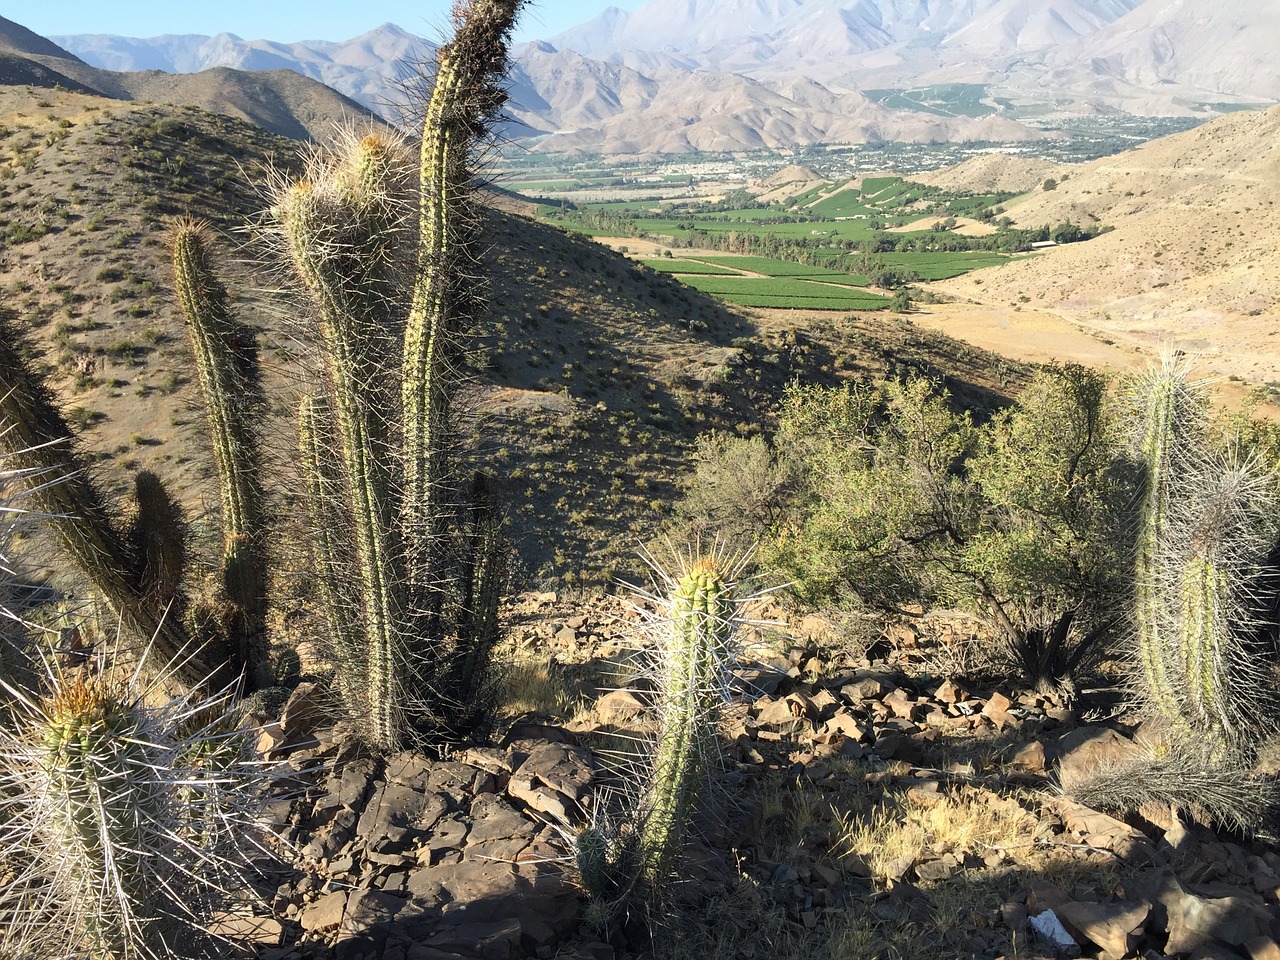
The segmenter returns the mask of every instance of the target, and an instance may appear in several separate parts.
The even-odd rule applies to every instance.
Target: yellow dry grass
[[[882,804],[865,817],[846,823],[846,832],[840,843],[844,850],[861,855],[878,879],[890,879],[893,865],[908,857],[914,862],[949,854],[960,859],[966,854],[982,856],[991,851],[1030,846],[1039,821],[1012,800],[1000,800],[992,793],[962,786],[950,794],[927,795],[908,792],[895,802]]]

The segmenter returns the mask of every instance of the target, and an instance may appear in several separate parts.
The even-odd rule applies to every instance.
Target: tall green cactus
[[[1205,399],[1190,383],[1187,359],[1168,356],[1141,384],[1142,416],[1140,455],[1147,474],[1136,543],[1135,614],[1144,693],[1171,736],[1212,744],[1223,755],[1261,736],[1263,670],[1249,642],[1253,588],[1276,532],[1274,484],[1248,463],[1233,463],[1211,452],[1205,430]]]
[[[229,642],[237,648],[240,663],[259,668],[266,662],[265,637],[267,570],[265,535],[265,501],[256,428],[263,406],[254,335],[231,313],[225,288],[216,277],[210,262],[210,232],[207,224],[184,217],[173,225],[170,238],[176,291],[189,334],[199,376],[219,480],[224,540],[222,572],[223,587],[232,607]]]
[[[412,541],[411,572],[414,582],[428,587],[437,582],[442,517],[441,501],[447,487],[445,447],[450,399],[458,379],[453,364],[458,337],[472,317],[465,266],[474,258],[475,219],[472,214],[471,155],[506,96],[499,84],[506,67],[508,37],[524,0],[475,0],[454,5],[455,37],[438,49],[435,85],[425,112],[419,162],[419,237],[417,271],[404,338],[404,358],[401,381],[405,472],[405,509],[402,523]],[[434,616],[440,604],[436,596],[430,611]]]
[[[382,749],[397,749],[408,732],[407,703],[414,703],[427,723],[447,727],[473,719],[496,630],[501,556],[492,509],[480,484],[467,504],[459,497],[445,447],[449,401],[459,379],[454,363],[455,340],[472,320],[466,267],[475,256],[470,155],[503,97],[500,86],[508,36],[522,0],[477,0],[455,6],[456,35],[439,53],[436,83],[427,108],[420,150],[416,247],[401,240],[414,229],[406,213],[413,194],[399,143],[378,134],[346,138],[333,152],[312,154],[304,178],[280,188],[271,211],[290,262],[312,303],[326,370],[326,410],[333,410],[333,444],[316,404],[303,406],[302,447],[309,497],[327,497],[340,489],[342,503],[316,515],[348,526],[354,550],[344,550],[340,538],[314,537],[317,568],[336,582],[350,574],[361,605],[357,624],[340,603],[346,588],[334,581],[320,588],[336,660],[358,663],[362,689],[344,689],[351,712],[362,719],[367,738]],[[386,385],[398,381],[398,395]]]
[[[1140,412],[1139,458],[1146,472],[1135,547],[1135,623],[1145,696],[1167,726],[1183,733],[1186,729],[1177,677],[1177,657],[1171,655],[1177,629],[1166,597],[1173,537],[1170,528],[1179,490],[1178,478],[1191,469],[1203,430],[1203,407],[1189,387],[1189,370],[1185,358],[1167,353],[1159,367],[1152,369],[1138,385],[1137,396]]]
[[[226,944],[215,944],[204,932],[212,907],[226,892],[243,890],[242,858],[232,844],[246,841],[250,822],[245,816],[258,777],[235,756],[216,771],[184,761],[217,743],[228,758],[226,734],[182,736],[180,729],[197,708],[181,700],[157,709],[145,704],[153,692],[132,681],[119,683],[81,673],[71,677],[51,676],[52,691],[40,698],[10,689],[20,705],[18,721],[0,730],[0,857],[13,871],[0,892],[0,925],[17,956],[86,957],[96,960],[151,960],[169,956],[211,957],[225,954]],[[225,713],[230,703],[223,697],[202,703],[201,715]]]

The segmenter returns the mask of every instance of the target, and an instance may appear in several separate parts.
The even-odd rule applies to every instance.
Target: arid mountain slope
[[[192,74],[170,74],[155,70],[119,72],[93,67],[58,45],[9,20],[0,19],[0,82],[50,88],[54,86],[126,101],[141,100],[206,109],[250,122],[274,133],[296,139],[314,139],[329,135],[335,122],[345,118],[374,118],[369,109],[319,82],[290,69],[247,71],[218,68]]]
[[[512,74],[513,86],[509,111],[533,130],[555,132],[538,144],[538,149],[552,152],[657,153],[774,148],[817,142],[938,142],[960,140],[1031,140],[1040,134],[1004,118],[945,117],[886,109],[856,92],[837,93],[804,76],[762,81],[727,72],[662,70],[650,76],[630,68],[588,59],[570,51],[544,45],[525,49]]]
[[[488,305],[464,360],[473,377],[462,428],[480,464],[495,475],[519,551],[519,576],[608,579],[657,529],[691,466],[694,437],[711,428],[751,433],[767,421],[785,384],[797,377],[827,381],[907,367],[945,377],[954,394],[980,407],[1017,381],[992,357],[886,317],[786,315],[757,321],[587,239],[489,208],[478,277],[487,278]],[[316,368],[307,344],[307,312],[276,293],[280,272],[262,267],[268,250],[246,229],[267,202],[260,188],[265,166],[290,165],[299,145],[239,121],[195,109],[125,103],[58,91],[0,87],[1,144],[20,149],[20,160],[0,178],[0,209],[10,228],[0,236],[0,303],[17,311],[38,344],[70,416],[80,427],[109,487],[120,492],[134,469],[149,468],[172,480],[196,519],[217,500],[205,432],[196,415],[192,363],[170,287],[164,231],[166,217],[187,213],[208,218],[227,239],[223,251],[241,313],[262,331],[261,350],[271,405],[264,422],[275,480],[286,493],[294,482],[292,422],[298,392]]]
[[[1024,192],[1040,186],[1046,178],[1057,176],[1063,167],[1045,159],[998,153],[977,156],[956,165],[939,170],[912,174],[910,180],[956,192],[979,194],[994,192]]]
[[[1150,343],[1167,338],[1204,353],[1223,371],[1258,381],[1280,380],[1280,352],[1272,337],[1280,320],[1280,107],[1263,112],[1232,114],[1193,130],[1151,142],[1125,153],[1071,169],[1053,191],[1036,190],[1006,206],[1010,215],[1023,227],[1069,220],[1091,226],[1112,226],[1114,230],[1089,241],[1056,248],[1041,256],[946,282],[949,291],[986,303],[1006,306],[1029,298],[1030,304],[1082,322],[1102,331]]]

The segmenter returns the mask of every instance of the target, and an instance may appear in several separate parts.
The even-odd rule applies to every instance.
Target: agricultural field
[[[742,276],[741,273],[727,267],[697,260],[660,258],[643,260],[644,264],[657,272],[681,275],[694,275]]]
[[[689,286],[731,303],[749,307],[831,310],[878,310],[889,306],[889,298],[860,288],[801,278],[722,277],[718,276],[691,275],[681,279]]]
[[[1009,257],[999,253],[976,251],[959,251],[931,253],[886,253],[882,255],[887,266],[905,268],[913,271],[921,281],[949,279],[976,269],[999,265],[1009,261]]]
[[[542,202],[538,215],[568,231],[609,238],[637,237],[670,249],[661,259],[649,248],[646,265],[728,302],[746,306],[787,306],[840,309],[883,307],[882,291],[907,284],[949,279],[976,269],[996,266],[1048,236],[1010,229],[998,220],[1009,193],[959,194],[886,173],[816,184],[788,198],[763,200],[761,191],[738,188],[708,199],[621,199],[611,202]],[[875,287],[856,295],[833,292],[833,287]],[[760,281],[785,279],[800,283],[766,288]],[[966,230],[976,223],[988,225],[984,231]],[[811,289],[814,281],[824,281],[824,290]],[[719,278],[719,282],[702,282],[697,278]]]

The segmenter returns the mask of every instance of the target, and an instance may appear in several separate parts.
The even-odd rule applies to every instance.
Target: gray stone
[[[512,776],[507,788],[508,794],[532,809],[567,822],[575,820],[580,810],[580,803],[588,793],[594,772],[589,753],[581,748],[557,743],[547,743],[536,746]]]
[[[406,786],[390,783],[375,789],[359,821],[357,832],[370,846],[385,850],[396,848],[431,829],[448,810],[446,799],[434,794],[425,794]]]

